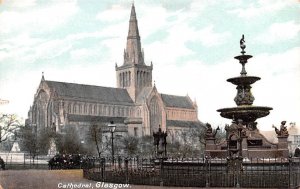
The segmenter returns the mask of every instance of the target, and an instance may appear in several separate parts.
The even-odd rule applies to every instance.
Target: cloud
[[[125,8],[120,5],[112,5],[111,8],[101,12],[96,15],[96,19],[97,19],[104,22],[112,22],[114,23],[118,21],[125,20],[123,19],[129,17],[129,13],[128,8]]]
[[[195,40],[197,41],[198,40],[206,47],[208,47],[217,46],[222,44],[226,42],[226,40],[232,35],[228,32],[218,33],[214,31],[214,26],[212,25],[210,25],[197,32],[197,36],[195,36]]]
[[[57,3],[40,8],[33,8],[26,11],[8,10],[1,12],[0,22],[1,28],[0,33],[9,33],[23,31],[32,31],[36,32],[37,28],[39,32],[42,30],[52,30],[61,25],[66,23],[67,20],[77,13],[79,9],[76,2],[70,1],[64,1]]]
[[[270,13],[275,12],[281,10],[286,7],[294,3],[294,1],[292,0],[284,0],[286,1],[278,0],[258,0],[256,4],[256,2],[253,2],[249,4],[247,4],[247,7],[239,8],[241,7],[237,8],[227,11],[230,13],[242,18],[250,19],[264,15]]]
[[[295,21],[290,21],[286,22],[278,23],[273,23],[267,30],[266,32],[262,32],[262,34],[258,36],[256,40],[259,41],[261,42],[259,43],[265,43],[270,44],[275,42],[277,43],[285,40],[289,40],[293,39],[295,40],[299,39],[297,37],[300,31],[300,24],[295,23]]]
[[[16,0],[6,1],[4,0],[4,3],[7,4],[8,4],[8,6],[15,8],[22,8],[22,9],[35,6],[37,4],[37,0],[25,0],[19,1],[21,0]],[[1,0],[0,2],[2,2]]]
[[[232,121],[221,117],[216,110],[221,108],[236,107],[234,100],[236,93],[236,87],[225,80],[240,75],[241,66],[233,57],[213,65],[207,65],[207,63],[199,61],[191,61],[179,66],[174,65],[158,65],[154,63],[154,79],[159,92],[177,95],[185,95],[188,93],[192,100],[196,99],[198,104],[199,119],[204,122],[209,122],[216,126],[217,125],[224,126],[225,123],[229,123]],[[300,57],[300,48],[299,47],[275,54],[260,54],[256,55],[245,65],[249,76],[260,76],[262,79],[253,84],[252,92],[255,98],[254,105],[259,106],[268,106],[273,108],[269,116],[257,120],[259,128],[263,130],[271,130],[272,124],[278,125],[283,120],[287,120],[288,123],[293,122],[300,123],[299,115],[300,111],[300,103],[299,98],[300,94],[300,90],[297,83],[300,79],[300,67],[299,63]]]
[[[0,98],[11,100],[5,107],[25,117],[41,78],[41,72],[45,71],[45,78],[51,80],[115,87],[114,63],[122,64],[130,13],[128,2],[126,9],[121,6],[112,5],[110,9],[101,13],[89,12],[90,15],[94,15],[96,19],[91,21],[86,28],[73,28],[67,31],[55,30],[61,26],[65,26],[77,14],[86,13],[85,6],[80,6],[81,12],[75,3],[68,0],[40,7],[31,6],[31,11],[12,9],[3,11],[0,18],[1,34],[6,35],[1,39],[0,48],[1,69],[10,70],[1,72]],[[225,29],[216,23],[199,21],[201,17],[205,17],[207,12],[218,14],[216,18],[224,16],[224,20],[228,20],[227,27],[234,23],[230,19],[226,19],[226,14],[219,15],[222,11],[209,12],[220,4],[218,0],[211,3],[215,6],[207,8],[211,2],[193,1],[190,7],[175,6],[171,9],[166,6],[138,3],[136,7],[142,44],[145,50],[145,55],[147,65],[152,59],[154,64],[153,77],[159,92],[177,95],[189,95],[192,100],[197,99],[199,111],[199,119],[204,122],[210,122],[214,125],[223,125],[231,120],[221,118],[216,109],[236,106],[233,100],[236,94],[235,86],[227,82],[226,79],[239,75],[242,67],[231,56],[232,49],[227,46],[224,50],[229,57],[228,59],[219,59],[213,64],[203,61],[202,57],[211,57],[215,53],[202,53],[219,50],[222,44],[231,44],[228,40],[234,32],[239,33],[240,28]],[[246,66],[249,75],[255,75],[263,78],[253,85],[253,93],[256,99],[255,104],[261,106],[270,106],[274,108],[269,117],[258,120],[260,128],[270,129],[271,124],[278,125],[282,119],[299,123],[300,104],[299,99],[300,94],[298,84],[300,74],[299,59],[300,51],[299,46],[276,54],[256,54]],[[299,24],[295,21],[274,23],[258,37],[259,43],[266,42],[278,42],[282,45],[292,46],[291,41],[296,38],[299,32]],[[237,11],[238,15],[254,19],[268,12],[279,16],[275,10],[281,10],[289,4],[284,1],[279,1],[264,3],[264,0],[245,9],[236,8],[242,5],[241,1],[236,1],[234,5],[230,5],[231,10]],[[201,46],[196,54],[195,49],[190,49],[186,44],[192,41]],[[53,34],[53,36],[39,36],[35,34],[41,31]],[[96,63],[87,64],[94,56]],[[159,36],[160,31],[164,31],[163,37]],[[62,59],[62,55],[68,55],[66,59]],[[229,6],[226,3],[225,12]],[[65,68],[62,64],[68,64]],[[32,67],[28,68],[30,62]]]

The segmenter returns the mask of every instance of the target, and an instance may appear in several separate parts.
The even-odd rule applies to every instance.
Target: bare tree
[[[97,153],[100,159],[102,153],[108,148],[107,145],[107,143],[104,143],[103,138],[103,134],[102,127],[99,125],[92,125],[90,128],[89,132],[90,138],[90,140],[94,143],[96,147]]]
[[[15,114],[0,114],[0,143],[8,139],[9,136],[13,135],[16,130],[21,126],[20,122],[18,118]]]

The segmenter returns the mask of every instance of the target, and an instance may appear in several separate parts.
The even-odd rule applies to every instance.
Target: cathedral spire
[[[40,80],[45,81],[44,72],[42,72],[42,79]]]
[[[130,17],[129,24],[129,29],[127,39],[127,44],[124,56],[124,64],[144,64],[144,58],[142,53],[141,46],[140,37],[138,27],[138,22],[136,17],[136,13],[134,4],[132,4]]]
[[[141,46],[141,42],[139,33],[138,24],[134,3],[131,5],[131,10],[129,22],[129,28],[128,32],[126,48],[124,50],[124,61],[123,65],[115,67],[117,79],[117,88],[125,88],[128,92],[133,101],[136,102],[139,96],[145,87],[152,87],[152,74],[153,66],[152,61],[150,66],[146,66],[144,59],[144,52]]]

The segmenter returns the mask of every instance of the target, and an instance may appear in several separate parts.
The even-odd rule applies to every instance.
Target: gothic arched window
[[[89,113],[91,116],[92,112],[92,106],[93,105],[89,104]]]
[[[150,109],[150,132],[157,132],[159,127],[162,123],[162,111],[160,106],[159,105],[158,99],[156,96],[151,99],[150,104],[149,111]]]

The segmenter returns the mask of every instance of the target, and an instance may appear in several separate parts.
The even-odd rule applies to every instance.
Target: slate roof
[[[139,103],[143,103],[150,93],[152,89],[152,87],[144,87],[138,96],[136,102]]]
[[[170,107],[183,108],[190,109],[194,109],[194,107],[189,97],[187,96],[177,96],[173,95],[161,94],[161,97],[165,105],[165,106]]]
[[[83,99],[92,100],[100,102],[110,103],[114,104],[123,103],[128,103],[133,104],[133,102],[128,93],[126,89],[117,88],[105,87],[90,85],[89,85],[70,83],[51,81],[45,81],[50,88],[55,90],[58,95],[58,96],[69,97],[73,97]]]
[[[171,127],[169,126],[178,127],[202,127],[205,125],[199,121],[189,121],[173,120],[167,120],[167,128],[168,126]]]

